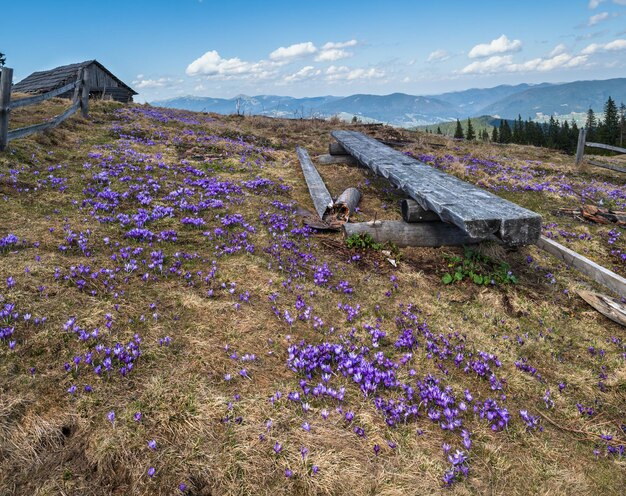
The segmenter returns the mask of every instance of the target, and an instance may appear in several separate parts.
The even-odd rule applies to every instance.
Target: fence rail
[[[88,68],[79,68],[76,81],[43,94],[11,101],[11,96],[13,69],[4,67],[0,73],[0,151],[4,150],[10,141],[52,128],[57,126],[80,109],[85,118],[88,114],[89,93],[88,76]],[[43,123],[12,130],[9,130],[10,113],[13,109],[33,105],[47,100],[72,90],[74,90],[71,106],[62,113]]]
[[[591,142],[586,142],[586,128],[580,128],[577,146],[576,158],[575,159],[576,165],[580,165],[583,159],[585,146],[586,147],[598,148],[616,152],[622,154],[626,154],[626,148],[618,147],[601,143]],[[603,167],[621,172],[626,172],[626,171],[597,162],[589,162],[593,165]]]

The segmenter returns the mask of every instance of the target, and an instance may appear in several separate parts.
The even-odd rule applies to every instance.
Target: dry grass
[[[466,283],[444,287],[445,254],[460,254],[461,249],[401,249],[397,270],[378,252],[364,252],[359,262],[347,263],[353,254],[335,233],[313,237],[312,253],[355,289],[352,297],[314,285],[311,275],[293,281],[263,249],[273,239],[257,218],[273,199],[311,205],[293,150],[297,142],[314,154],[325,153],[332,124],[321,121],[288,121],[257,117],[219,117],[197,124],[172,121],[163,123],[138,114],[121,125],[156,144],[121,144],[111,129],[119,104],[97,102],[88,121],[75,116],[58,129],[15,142],[0,157],[0,199],[4,200],[0,237],[10,232],[30,242],[26,247],[0,253],[1,298],[34,317],[47,316],[46,324],[18,323],[14,351],[0,341],[0,494],[175,494],[179,482],[186,482],[190,494],[328,494],[620,494],[626,482],[625,461],[592,454],[599,433],[610,433],[623,444],[626,367],[619,348],[606,340],[612,336],[624,338],[623,329],[589,309],[572,291],[594,285],[531,246],[514,251],[486,245],[483,253],[510,264],[520,283],[514,286],[483,288]],[[497,375],[507,378],[506,404],[513,417],[508,429],[494,434],[485,422],[470,416],[466,424],[473,434],[470,477],[447,489],[440,478],[449,465],[440,447],[444,441],[459,447],[458,435],[446,433],[423,416],[416,422],[390,429],[372,403],[343,377],[333,379],[347,389],[344,411],[350,409],[367,437],[358,437],[335,410],[337,403],[312,399],[310,413],[291,401],[268,402],[273,393],[299,390],[299,378],[287,368],[287,345],[304,339],[310,342],[335,341],[355,326],[355,339],[369,338],[362,325],[380,320],[389,337],[382,346],[387,355],[397,357],[394,345],[399,304],[414,304],[434,334],[460,332],[472,349],[495,352],[503,363]],[[83,168],[90,151],[107,152],[107,145],[147,154],[166,193],[183,180],[173,172],[191,164],[234,182],[260,175],[293,187],[269,196],[246,194],[244,203],[227,205],[228,213],[242,213],[256,228],[254,253],[219,257],[201,232],[217,225],[212,213],[206,213],[207,228],[185,228],[175,219],[164,219],[157,229],[177,229],[179,242],[159,245],[173,261],[176,251],[200,255],[181,264],[183,272],[206,274],[215,259],[219,268],[212,298],[198,276],[192,286],[175,273],[143,283],[141,269],[126,282],[116,275],[116,291],[106,292],[100,280],[88,281],[96,296],[54,276],[56,266],[63,275],[79,264],[113,268],[114,245],[138,247],[143,244],[124,239],[119,224],[98,223],[79,202],[94,170]],[[571,157],[530,147],[458,143],[439,137],[377,127],[362,127],[374,136],[414,142],[403,151],[499,159],[516,170],[529,166],[588,180],[588,173],[574,170]],[[66,372],[63,364],[89,348],[62,327],[71,315],[85,329],[101,328],[107,346],[140,335],[142,354],[129,377],[100,378],[82,367],[78,375]],[[609,229],[558,216],[555,210],[574,201],[549,192],[504,192],[506,196],[532,208],[569,231],[592,234],[592,241],[572,240],[570,245],[607,265],[623,266],[613,257],[602,233]],[[364,170],[347,166],[322,166],[320,170],[333,195],[354,184],[364,192],[360,218],[399,218],[396,192]],[[469,388],[482,400],[495,394],[486,382],[416,350],[410,365],[421,378],[431,372],[458,391]],[[184,128],[225,137],[245,136],[245,141],[274,149],[254,152],[251,159],[265,157],[263,168],[239,163],[236,146],[223,139],[200,146]],[[300,320],[291,327],[275,316],[272,307],[292,311],[299,293],[325,322],[323,333]],[[76,248],[60,252],[67,224],[75,232],[91,230],[89,259]],[[522,407],[548,415],[543,432],[527,432],[517,413]],[[514,362],[522,355],[542,373],[544,383],[516,369]],[[361,304],[361,314],[354,323],[347,323],[337,303]],[[19,118],[23,124],[57,112],[54,102]],[[449,171],[474,182],[494,178],[467,175],[463,160],[455,159]],[[50,174],[67,179],[62,192],[40,182]],[[592,419],[581,417],[575,405],[577,401],[598,411]],[[67,394],[70,384],[93,386],[93,393]],[[547,411],[541,397],[550,388],[556,407]],[[258,359],[244,364],[229,357],[253,352]],[[135,213],[139,204],[129,200],[119,211]],[[602,365],[607,375],[604,392],[597,387]],[[247,290],[251,298],[237,309],[238,295]],[[604,358],[588,353],[589,346],[606,350]],[[105,330],[105,314],[113,314],[112,331]],[[158,339],[171,336],[171,346],[159,346]],[[128,162],[143,167],[145,162],[129,155]],[[284,446],[279,456],[271,449],[276,441]],[[325,422],[319,415],[324,407],[332,412]],[[300,456],[301,445],[309,449],[306,463]],[[219,288],[236,283],[234,295]],[[311,422],[311,433],[300,428],[303,420]],[[116,411],[114,426],[106,418],[110,410]],[[16,286],[7,289],[5,279],[13,276]],[[160,161],[174,168],[168,171],[155,166]],[[154,452],[146,443],[152,438],[158,443]],[[157,469],[153,479],[147,476],[149,466]],[[407,367],[398,374],[410,382]],[[245,365],[251,378],[238,375]],[[545,274],[555,275],[556,284],[550,284]],[[320,466],[317,474],[309,475],[313,464]],[[445,379],[438,364],[450,369]],[[397,444],[395,451],[387,447],[387,439]],[[615,182],[608,173],[593,174]],[[568,383],[559,394],[558,382]],[[132,418],[140,410],[142,422]],[[373,444],[382,446],[376,457]],[[132,177],[148,172],[139,168]],[[284,477],[288,467],[295,476]]]

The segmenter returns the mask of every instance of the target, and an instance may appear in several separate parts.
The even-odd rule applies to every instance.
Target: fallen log
[[[353,165],[357,165],[358,161],[350,155],[336,155],[324,154],[316,157],[316,162],[322,165],[340,164]]]
[[[296,150],[305,179],[316,211],[322,220],[333,205],[333,200],[316,168],[313,164],[305,148],[297,146]]]
[[[351,215],[353,214],[361,199],[361,193],[355,188],[352,187],[345,190],[337,199],[334,203],[331,210],[331,214],[333,218],[344,222],[348,222]]]
[[[626,279],[566,247],[548,238],[541,236],[536,244],[541,249],[546,251],[567,264],[572,266],[582,273],[615,292],[622,297],[626,297]]]
[[[626,224],[626,212],[619,211],[615,211],[598,207],[594,205],[584,205],[580,208],[562,208],[558,210],[559,213],[568,215],[579,216],[590,221],[602,224],[606,224],[610,222],[619,224],[621,225]]]
[[[480,243],[483,239],[472,238],[465,232],[456,226],[442,222],[407,223],[403,221],[374,221],[359,223],[347,223],[343,226],[346,237],[356,234],[370,234],[376,243],[390,242],[399,247],[404,247],[408,246],[421,247],[455,246]]]
[[[626,326],[626,306],[618,300],[599,293],[581,290],[577,292],[582,299],[599,312],[613,321],[623,326]]]
[[[335,142],[331,142],[330,144],[329,142],[329,154],[332,155],[349,155],[349,153],[340,144]]]
[[[440,217],[434,212],[425,209],[418,204],[415,200],[409,199],[405,199],[400,201],[401,214],[404,221],[409,223],[420,222],[424,222],[441,221]]]

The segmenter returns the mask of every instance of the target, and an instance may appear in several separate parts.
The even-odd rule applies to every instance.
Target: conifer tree
[[[491,140],[494,144],[495,143],[499,142],[498,129],[496,126],[494,126],[492,131]]]
[[[5,54],[0,52],[0,67],[2,67],[4,66],[6,62],[6,58]]]
[[[460,121],[457,119],[456,123],[456,127],[454,135],[455,140],[456,139],[463,139],[464,136]]]
[[[586,131],[587,141],[592,141],[595,139],[595,135],[597,127],[597,120],[593,109],[589,108],[587,112],[587,116],[585,126]]]
[[[466,138],[468,141],[472,141],[476,139],[476,135],[471,122],[470,118],[468,116],[467,123],[467,127]]]
[[[626,106],[623,101],[619,108],[619,146],[624,146],[624,142],[626,142]]]
[[[438,125],[436,132],[436,134],[441,135],[442,133],[442,132],[439,126]]]
[[[507,120],[501,120],[501,124],[499,134],[500,134],[499,139],[500,137],[499,142],[502,143],[510,143],[512,139],[512,134],[510,126]]]
[[[617,107],[614,100],[609,96],[604,108],[604,119],[599,131],[600,138],[603,143],[610,145],[616,145],[619,137],[619,119]]]

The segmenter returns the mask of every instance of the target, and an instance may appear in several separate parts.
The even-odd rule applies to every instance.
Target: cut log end
[[[348,151],[346,151],[344,147],[338,143],[332,141],[329,145],[329,154],[332,155],[349,155]]]
[[[350,217],[353,215],[361,199],[361,193],[355,188],[352,187],[345,190],[337,199],[334,203],[330,213],[334,219],[344,222],[348,222]]]
[[[404,221],[410,223],[421,222],[441,221],[440,217],[434,212],[422,208],[415,200],[409,199],[405,199],[400,201],[401,214]]]

